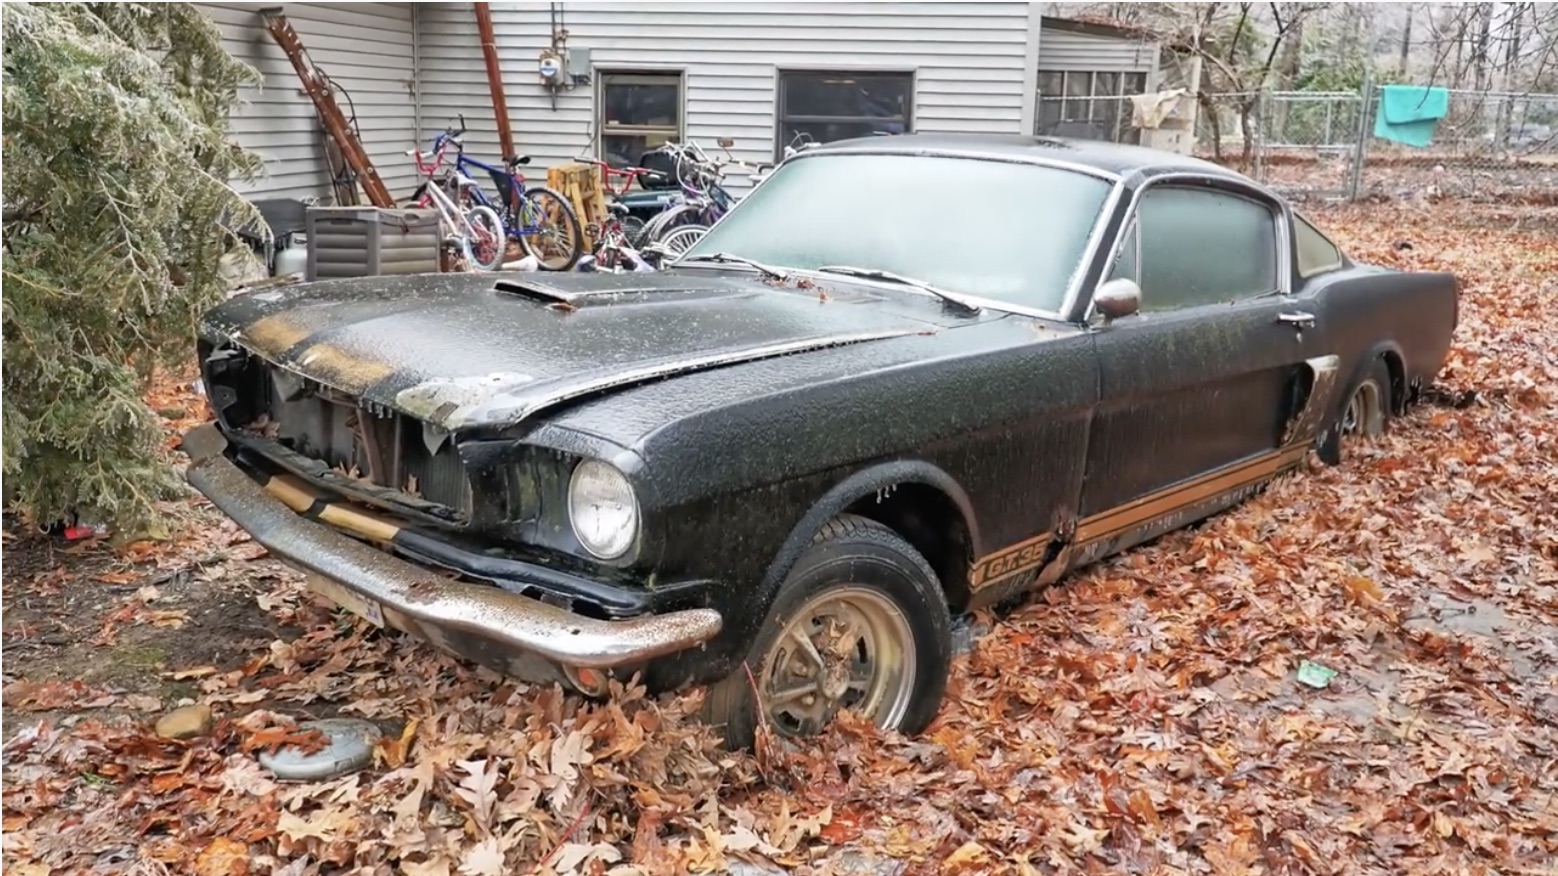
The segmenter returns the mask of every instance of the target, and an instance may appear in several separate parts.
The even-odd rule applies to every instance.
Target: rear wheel
[[[566,271],[574,267],[583,251],[583,238],[581,224],[571,204],[560,194],[546,187],[532,187],[525,191],[521,205],[519,221],[514,230],[519,234],[521,244],[527,254],[534,257],[543,270]]]
[[[820,733],[842,709],[851,709],[883,728],[916,734],[933,721],[945,690],[951,661],[951,619],[938,579],[922,555],[894,531],[864,518],[846,514],[825,525],[784,581],[743,665],[708,689],[703,708],[704,719],[720,727],[730,748],[751,747],[761,720],[783,736],[806,736]]]
[[[1369,440],[1381,437],[1387,432],[1392,409],[1391,380],[1390,368],[1382,356],[1375,359],[1365,377],[1353,390],[1342,413],[1339,430],[1345,441]]]

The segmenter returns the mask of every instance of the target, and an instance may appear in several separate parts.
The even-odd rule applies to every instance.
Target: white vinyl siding
[[[600,71],[677,71],[683,73],[683,133],[718,155],[717,138],[734,138],[734,156],[753,163],[773,160],[779,69],[914,71],[913,124],[918,132],[1021,133],[1026,101],[1033,100],[1024,84],[1031,2],[743,3],[605,2],[586,4],[496,3],[490,4],[517,150],[533,155],[537,169],[599,153],[595,139]],[[418,65],[424,141],[463,111],[470,129],[466,147],[477,156],[496,160],[499,150],[473,11],[470,3],[439,3],[419,7]],[[537,76],[537,57],[550,44],[552,6],[560,6],[570,48],[589,51],[596,79],[559,92],[554,101]],[[732,174],[731,187],[746,186],[745,175]]]
[[[403,151],[415,145],[414,46],[412,9],[410,3],[292,3],[282,7],[315,65],[350,93],[351,105],[337,92],[343,113],[350,117],[353,103],[364,146],[393,196],[403,199],[414,187],[415,167]],[[235,139],[264,159],[264,177],[238,188],[251,197],[331,198],[330,178],[324,156],[322,133],[314,107],[289,60],[266,30],[259,10],[275,3],[202,3],[221,30],[229,52],[255,67],[264,76],[263,87],[243,93],[246,104],[234,113],[232,127]],[[473,37],[471,56],[480,65],[480,50]]]
[[[1127,35],[1111,36],[1078,32],[1051,24],[1047,18],[1041,26],[1039,65],[1040,70],[1096,71],[1153,73],[1157,70],[1158,46],[1156,42],[1133,38]]]

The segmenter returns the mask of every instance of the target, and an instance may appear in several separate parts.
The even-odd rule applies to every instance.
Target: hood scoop
[[[501,279],[494,282],[493,289],[498,292],[539,301],[548,304],[569,304],[577,306],[576,300],[581,297],[587,297],[589,293],[571,293],[551,285],[535,282],[524,282]]]
[[[567,289],[562,286],[537,280],[497,279],[491,289],[503,295],[530,299],[562,311],[606,305],[640,304],[655,301],[681,301],[746,294],[756,294],[756,290],[747,289],[733,284],[716,282],[696,285],[681,283],[674,285],[645,283],[642,279],[634,280],[631,274],[601,276],[592,274],[586,276],[594,280],[588,288]]]

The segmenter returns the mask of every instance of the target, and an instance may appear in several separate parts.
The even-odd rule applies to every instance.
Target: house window
[[[802,132],[819,142],[826,142],[876,134],[899,134],[912,132],[914,74],[910,72],[808,71],[783,71],[779,74],[778,139],[775,150],[776,159],[782,157],[782,148]]]
[[[682,136],[682,75],[678,72],[605,72],[600,74],[599,150],[602,158],[617,167],[636,165],[644,153],[672,140],[680,140]]]
[[[1130,96],[1145,93],[1147,85],[1147,73],[1141,72],[1094,71],[1040,71],[1038,75],[1039,105],[1035,134],[1130,143],[1139,143],[1139,130],[1131,125],[1132,111]]]

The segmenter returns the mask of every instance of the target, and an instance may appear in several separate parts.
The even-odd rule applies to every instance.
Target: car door
[[[1100,329],[1095,336],[1101,371],[1101,399],[1092,420],[1075,542],[1080,563],[1132,545],[1233,503],[1278,469],[1301,458],[1302,450],[1291,450],[1293,419],[1315,371],[1316,315],[1290,296],[1290,253],[1285,212],[1258,191],[1220,180],[1178,178],[1149,183],[1138,195],[1109,276],[1134,278],[1141,288],[1140,310]]]

